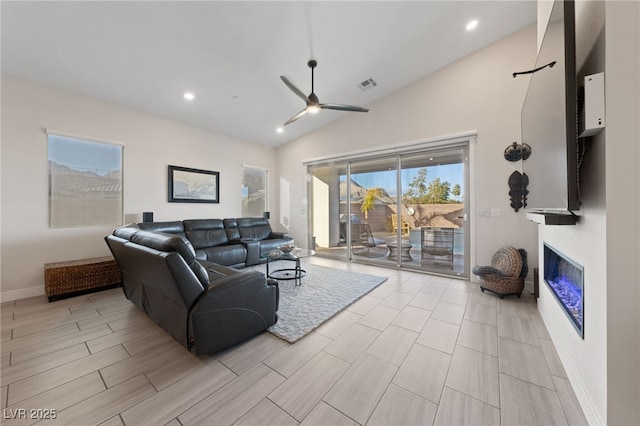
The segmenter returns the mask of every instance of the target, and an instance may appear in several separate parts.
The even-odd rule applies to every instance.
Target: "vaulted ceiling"
[[[305,106],[303,101],[285,86],[279,76],[284,75],[307,95],[311,90],[311,74],[306,62],[313,57],[319,62],[315,72],[315,91],[321,102],[340,103],[366,107],[384,96],[469,54],[535,22],[536,1],[256,1],[168,1],[44,2],[1,1],[1,72],[171,119],[241,139],[272,146],[278,146],[354,112],[324,110],[317,114],[304,116],[277,133],[277,129]],[[371,78],[378,85],[364,91],[359,84]],[[479,22],[474,30],[468,31],[464,28],[472,19]],[[182,97],[189,90],[196,98],[190,101]]]

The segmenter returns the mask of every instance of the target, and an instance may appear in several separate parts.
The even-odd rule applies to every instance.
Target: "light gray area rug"
[[[331,268],[310,264],[306,264],[302,260],[302,268],[307,272],[300,286],[295,286],[293,280],[279,280],[280,297],[277,323],[267,330],[290,343],[294,343],[312,331],[387,280],[387,277],[376,276]],[[293,262],[270,262],[270,270],[293,267]],[[265,273],[265,264],[253,268]]]

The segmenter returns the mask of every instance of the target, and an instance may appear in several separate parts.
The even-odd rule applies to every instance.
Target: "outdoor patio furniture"
[[[421,266],[427,265],[445,267],[449,269],[453,269],[454,228],[446,227],[421,227]]]
[[[375,248],[379,246],[385,246],[386,250],[386,241],[375,238],[374,237],[369,224],[357,224],[353,223],[351,227],[352,253],[358,255],[370,255],[370,248]]]
[[[400,258],[404,261],[412,261],[413,259],[410,253],[410,251],[413,246],[410,242],[411,241],[403,240],[399,243],[395,240],[391,241],[387,241],[387,246],[389,249],[388,259],[393,261],[398,260],[398,249],[400,249]]]
[[[401,227],[401,231],[403,235],[409,233],[410,227],[409,223],[404,220],[404,217],[402,220]],[[398,217],[396,213],[392,214],[391,215],[393,230],[395,232],[397,232],[398,226]]]

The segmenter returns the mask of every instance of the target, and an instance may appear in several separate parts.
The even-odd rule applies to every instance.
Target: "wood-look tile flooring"
[[[518,425],[587,424],[531,295],[501,300],[480,291],[476,283],[310,257],[307,262],[390,277],[386,282],[293,346],[266,332],[243,344],[218,354],[196,357],[184,349],[124,298],[121,288],[49,303],[44,296],[4,303],[1,307],[1,358],[2,424],[29,424],[37,422],[37,416],[55,410],[55,419],[40,421],[41,425],[195,425]]]

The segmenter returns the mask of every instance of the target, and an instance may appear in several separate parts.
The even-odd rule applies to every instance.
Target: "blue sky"
[[[75,139],[53,135],[48,135],[48,156],[49,160],[76,170],[83,171],[89,170],[101,175],[109,174],[108,173],[122,168],[122,147],[120,146],[103,143],[98,143],[83,141]]]
[[[366,188],[380,187],[386,190],[389,195],[396,196],[396,174],[395,170],[385,170],[384,171],[356,174],[352,174],[352,179],[360,185]],[[439,177],[442,182],[447,181],[451,184],[451,188],[457,184],[463,189],[463,164],[459,163],[457,164],[441,165],[428,167],[427,178],[428,183]],[[401,172],[403,193],[407,191],[409,183],[413,180],[420,168],[413,168],[409,169],[403,169]]]

